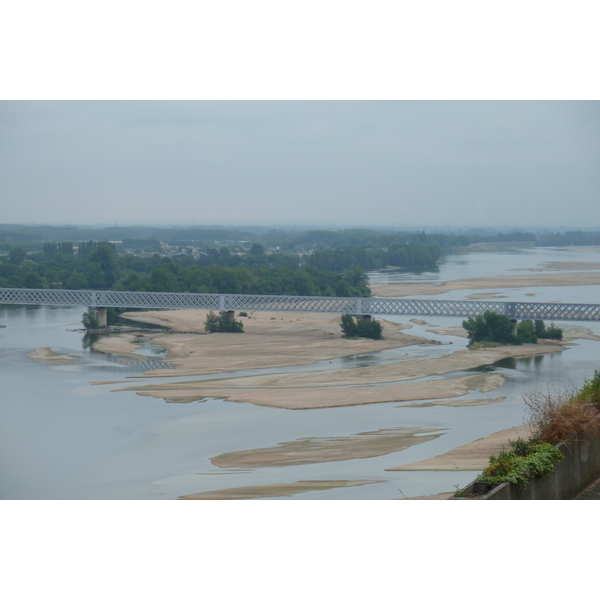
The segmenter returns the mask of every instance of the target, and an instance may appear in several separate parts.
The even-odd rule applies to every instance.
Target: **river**
[[[162,348],[148,344],[139,351],[140,362],[125,361],[121,356],[98,353],[84,347],[82,334],[68,330],[79,329],[84,308],[0,306],[0,361],[0,497],[4,499],[173,499],[187,494],[245,486],[270,485],[310,480],[367,480],[373,483],[365,485],[299,493],[283,499],[389,499],[450,491],[471,481],[477,472],[404,472],[385,469],[432,457],[489,434],[525,422],[525,407],[521,396],[528,390],[545,389],[551,380],[578,386],[600,366],[600,342],[582,339],[563,352],[490,367],[508,379],[503,387],[488,393],[470,392],[466,399],[506,396],[504,401],[487,405],[457,407],[433,405],[429,402],[390,403],[327,409],[293,411],[217,400],[175,404],[129,392],[112,393],[123,384],[90,385],[90,381],[124,381],[127,376],[152,368],[162,356]],[[378,457],[297,465],[255,468],[219,468],[209,458],[231,451],[268,447],[305,438],[330,438],[399,427],[435,429],[440,434],[435,439]],[[545,261],[600,261],[600,252],[539,248],[492,253],[468,253],[448,257],[436,273],[371,273],[370,281],[446,281],[452,279],[509,274],[512,269],[537,268]],[[409,333],[454,344],[424,348],[403,348],[274,371],[311,370],[370,365],[407,352],[427,356],[444,355],[466,346],[466,339],[427,332],[428,326],[413,325]],[[512,300],[600,303],[600,286],[581,286],[488,290]],[[53,364],[27,358],[29,353],[44,346],[75,358],[72,364]],[[460,290],[438,295],[435,299],[463,299],[474,291]],[[563,327],[583,326],[600,336],[600,323],[556,323]],[[459,325],[462,319],[426,318],[431,323],[444,327]],[[389,319],[407,324],[408,317]]]

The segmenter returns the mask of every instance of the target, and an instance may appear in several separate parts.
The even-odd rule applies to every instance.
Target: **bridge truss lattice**
[[[64,290],[0,288],[0,304],[106,307],[164,309],[200,309],[222,311],[248,310],[253,311],[378,315],[382,316],[391,315],[462,317],[476,316],[486,311],[493,311],[517,319],[537,319],[563,321],[600,321],[600,304],[581,304],[509,302],[462,301],[369,297],[357,298],[232,294],[217,294],[83,290]]]

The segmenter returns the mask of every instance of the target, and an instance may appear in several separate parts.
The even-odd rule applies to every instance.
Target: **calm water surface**
[[[384,499],[449,491],[472,480],[477,472],[390,472],[385,469],[432,457],[483,436],[524,422],[523,391],[546,388],[551,381],[578,386],[600,366],[600,342],[582,340],[564,352],[488,367],[506,376],[507,384],[485,395],[475,391],[463,398],[507,397],[502,403],[471,407],[432,406],[430,402],[391,403],[344,408],[292,411],[214,400],[184,404],[173,404],[119,390],[128,377],[157,366],[164,349],[151,343],[139,350],[140,360],[132,362],[85,348],[81,333],[66,331],[79,327],[84,308],[0,307],[0,361],[0,497],[7,499],[172,499],[185,494],[234,487],[326,479],[370,479],[380,483],[360,487],[305,493],[290,498],[304,499]],[[344,436],[396,427],[434,428],[443,433],[437,439],[380,457],[306,465],[252,469],[221,469],[210,464],[210,458],[225,452],[265,447],[302,438]],[[469,254],[448,258],[437,273],[402,276],[407,280],[429,279],[442,281],[459,278],[507,274],[514,268],[535,267],[543,261],[572,260],[600,261],[599,253],[536,249],[513,252]],[[385,363],[387,359],[408,355],[440,356],[465,347],[465,339],[429,333],[430,327],[414,325],[410,333],[443,341],[444,345],[427,348],[413,347],[385,351],[290,368],[238,372],[234,375],[360,367]],[[490,290],[514,300],[600,302],[599,286]],[[28,353],[43,346],[74,357],[77,364],[55,365],[27,358]],[[462,319],[426,318],[430,323],[444,327],[459,325]],[[584,326],[600,336],[600,323],[558,323],[563,327]],[[439,295],[435,298],[461,299],[474,291],[465,290]],[[90,382],[122,382],[91,386]],[[390,277],[389,273],[375,275],[371,279]],[[407,323],[406,316],[392,320]]]

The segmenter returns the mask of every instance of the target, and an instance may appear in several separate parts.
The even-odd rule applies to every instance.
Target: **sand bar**
[[[372,294],[382,297],[399,297],[417,295],[437,295],[456,290],[538,287],[600,285],[600,272],[573,272],[571,273],[546,273],[506,275],[455,280],[438,283],[399,283],[371,284]]]
[[[179,499],[186,500],[233,500],[267,498],[290,496],[304,492],[319,491],[337,488],[360,486],[381,483],[381,480],[302,480],[297,482],[289,483],[239,487],[191,494],[180,496]]]
[[[94,350],[105,353],[112,353],[139,359],[145,358],[142,355],[133,353],[141,347],[139,341],[144,338],[141,334],[120,333],[116,333],[108,336],[101,336],[93,345]]]
[[[380,403],[460,397],[475,389],[481,392],[492,391],[503,384],[505,380],[500,374],[480,374],[476,375],[438,379],[426,382],[414,382],[402,384],[379,386],[364,386],[329,388],[316,388],[230,389],[209,389],[198,391],[191,386],[187,389],[179,389],[175,386],[143,386],[125,389],[136,391],[137,395],[161,398],[170,403],[184,403],[215,398],[236,402],[246,402],[258,405],[295,410],[328,408]]]
[[[228,390],[256,388],[266,389],[271,388],[287,389],[292,388],[315,388],[381,384],[412,380],[435,375],[443,375],[456,371],[460,371],[494,363],[505,358],[523,358],[548,354],[564,350],[565,346],[561,342],[546,341],[536,344],[525,344],[518,346],[498,346],[473,350],[459,350],[444,356],[420,360],[405,360],[382,365],[359,368],[304,372],[289,372],[278,374],[202,380],[170,384],[166,382],[140,387],[126,388],[130,390],[160,390],[165,389],[184,390],[219,389]]]
[[[382,321],[384,340],[359,339],[353,340],[343,339],[340,324],[340,317],[333,314],[249,313],[251,318],[238,317],[243,323],[245,332],[240,334],[218,333],[197,335],[191,334],[160,334],[152,336],[153,342],[168,348],[165,358],[177,365],[178,369],[169,371],[159,370],[147,372],[144,376],[173,377],[233,372],[232,371],[293,366],[370,352],[413,345],[433,345],[439,342],[401,333],[412,325]],[[203,331],[207,311],[194,310],[160,311],[124,314],[129,318],[150,323],[158,314],[162,324],[172,324],[174,329],[189,331]]]
[[[308,438],[279,443],[275,446],[227,453],[211,458],[211,463],[221,468],[255,468],[311,464],[375,457],[403,450],[411,446],[433,440],[443,434],[444,430],[436,429],[396,428],[362,433],[353,436],[324,438]]]
[[[554,261],[550,262],[544,261],[541,267],[529,268],[515,268],[510,271],[529,271],[533,272],[546,271],[574,271],[591,270],[596,271],[600,270],[600,262],[596,261]]]
[[[46,347],[44,348],[36,349],[28,354],[29,358],[43,361],[55,364],[81,364],[77,362],[72,362],[76,360],[72,356],[63,354],[59,355],[54,352],[50,347]]]
[[[530,435],[530,424],[523,425],[503,430],[454,449],[439,456],[397,467],[386,469],[388,471],[481,471],[487,466],[491,455],[498,455],[501,451],[509,449],[509,440],[515,440],[520,437],[526,440]]]

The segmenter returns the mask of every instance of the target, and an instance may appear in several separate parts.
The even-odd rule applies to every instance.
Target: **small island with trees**
[[[508,316],[491,311],[487,311],[480,315],[463,320],[462,326],[467,331],[470,347],[478,347],[497,344],[518,345],[528,343],[535,344],[541,339],[561,340],[564,332],[552,323],[547,328],[543,320],[522,320],[515,326],[516,322],[511,320]]]

